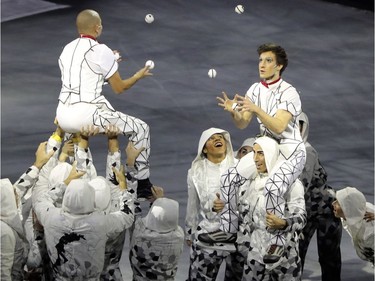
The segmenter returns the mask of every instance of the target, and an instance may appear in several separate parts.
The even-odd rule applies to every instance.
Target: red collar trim
[[[278,77],[280,78],[270,83],[265,82],[267,81],[262,80],[261,83],[263,85],[267,88],[270,86],[268,85],[272,85],[280,81],[281,79],[281,77]]]
[[[88,38],[96,41],[98,40],[94,37],[90,35],[82,34],[80,34],[80,38]]]

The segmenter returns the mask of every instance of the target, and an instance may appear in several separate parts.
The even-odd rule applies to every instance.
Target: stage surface
[[[155,62],[154,75],[140,81],[132,88],[121,95],[115,95],[107,85],[102,92],[117,110],[140,118],[149,124],[151,131],[151,179],[154,184],[164,187],[166,196],[180,201],[180,225],[183,226],[186,212],[187,190],[186,182],[187,172],[196,154],[199,138],[203,130],[214,126],[230,131],[235,150],[248,137],[256,135],[259,129],[256,122],[243,131],[235,128],[228,113],[217,106],[216,98],[223,91],[232,96],[236,93],[245,94],[251,84],[259,80],[256,48],[264,42],[277,42],[287,50],[290,63],[282,77],[298,89],[304,109],[310,120],[309,142],[319,151],[320,159],[327,171],[329,184],[337,190],[351,185],[361,190],[370,202],[374,202],[374,12],[329,2],[313,0],[266,1],[256,0],[239,3],[228,0],[183,0],[73,1],[48,2],[35,0],[19,1],[2,1],[1,52],[1,177],[15,181],[33,162],[35,150],[40,142],[47,140],[54,128],[53,122],[61,83],[57,59],[64,45],[77,37],[75,18],[78,12],[87,8],[95,9],[102,15],[103,33],[99,40],[120,52],[123,58],[119,69],[123,78],[133,75],[149,58]],[[373,268],[357,257],[348,235],[343,231],[342,248],[342,280],[373,281]],[[100,175],[104,175],[106,155],[106,137],[99,135],[90,141],[96,167]],[[313,240],[308,253],[303,280],[321,280],[315,239]],[[186,246],[182,255],[176,280],[185,280],[187,276],[189,250]],[[125,245],[122,266],[125,280],[131,280],[131,273],[126,256],[128,252]],[[240,15],[234,12],[236,4],[244,4],[245,12]],[[216,79],[210,79],[207,74],[210,68],[217,69]],[[148,25],[144,19],[151,12],[156,20]],[[126,147],[126,139],[121,137],[121,146]]]

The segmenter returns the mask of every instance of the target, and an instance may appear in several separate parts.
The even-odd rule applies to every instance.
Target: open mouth
[[[216,142],[214,145],[214,147],[222,147],[223,145],[223,143],[221,142]]]

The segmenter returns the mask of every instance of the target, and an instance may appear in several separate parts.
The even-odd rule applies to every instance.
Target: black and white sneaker
[[[284,248],[285,247],[274,244],[270,245],[267,251],[267,254],[263,257],[263,261],[265,264],[269,264],[276,263],[280,259],[284,252]]]
[[[236,242],[237,238],[237,233],[227,233],[221,230],[218,230],[213,232],[207,233],[203,233],[198,235],[198,239],[199,241],[211,244],[218,243],[232,243]]]
[[[206,248],[207,249],[223,251],[232,252],[236,252],[236,247],[234,243],[206,243],[198,240],[196,244],[198,246],[202,248]]]

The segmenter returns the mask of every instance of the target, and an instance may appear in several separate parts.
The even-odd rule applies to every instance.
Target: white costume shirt
[[[109,79],[118,69],[118,64],[112,50],[105,45],[98,42],[90,38],[79,38],[66,45],[59,58],[59,64],[61,72],[62,87],[59,97],[59,103],[56,112],[56,117],[60,126],[64,131],[72,133],[79,132],[82,127],[87,125],[91,125],[95,122],[101,123],[101,120],[96,120],[98,117],[98,111],[102,111],[99,116],[101,116],[105,113],[113,113],[118,118],[116,112],[110,103],[102,94],[102,87],[106,79]],[[121,119],[126,119],[123,115]],[[107,116],[103,118],[111,118]]]
[[[258,117],[258,121],[260,124],[260,130],[261,134],[271,136],[276,139],[280,140],[280,151],[286,160],[297,150],[305,150],[303,141],[300,134],[297,120],[297,116],[302,112],[301,107],[301,101],[298,92],[293,86],[281,79],[275,83],[272,83],[267,87],[261,83],[256,83],[251,86],[247,92],[246,95],[254,104],[258,106],[269,115],[274,116],[278,110],[285,110],[292,114],[292,119],[288,124],[287,128],[280,134],[278,134],[266,128]]]
[[[114,110],[107,100],[101,94],[103,85],[105,80],[110,78],[118,69],[118,64],[112,50],[104,44],[100,44],[96,41],[90,38],[78,38],[66,45],[59,58],[59,64],[61,72],[61,76],[62,86],[59,99],[62,103],[74,104],[79,102],[99,104],[105,102],[109,109]]]

